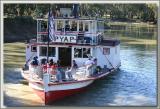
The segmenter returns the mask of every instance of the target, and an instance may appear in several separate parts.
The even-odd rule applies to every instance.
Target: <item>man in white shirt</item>
[[[92,74],[92,66],[94,63],[91,59],[91,57],[89,57],[89,58],[85,63],[87,76],[91,76]]]

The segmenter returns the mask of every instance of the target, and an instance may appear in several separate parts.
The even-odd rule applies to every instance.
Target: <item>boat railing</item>
[[[49,73],[49,78],[47,78],[51,81],[61,81],[59,80],[57,79],[60,78],[63,80],[69,79],[67,77],[68,75],[66,73],[67,69],[69,72],[70,66],[60,67],[54,66],[40,65],[29,65],[29,69],[31,78],[36,78],[34,77],[43,78],[43,74],[47,73],[48,75]]]
[[[63,32],[57,31],[59,32],[55,32],[56,37],[63,36],[67,36],[65,37],[70,36],[76,36],[76,44],[84,44],[93,45],[97,45],[98,43],[98,38],[96,37],[97,35],[96,33],[92,33],[86,32],[88,33],[82,32],[75,32],[71,31],[73,32],[66,31],[65,33]],[[38,32],[37,35],[37,42],[40,43],[46,43],[48,40],[48,32]],[[59,43],[67,43],[65,42],[61,41],[63,42],[58,42]],[[52,41],[56,43],[57,43],[57,41]],[[69,43],[74,43],[72,42],[66,42]]]
[[[83,79],[87,76],[86,66],[83,66],[78,68],[74,70],[69,69],[71,68],[71,66],[59,67],[55,66],[39,65],[29,65],[30,75],[32,79],[37,78],[39,78],[43,79],[44,74],[48,74],[49,83],[50,82],[56,82],[75,80],[76,78]],[[69,77],[71,76],[72,78]]]

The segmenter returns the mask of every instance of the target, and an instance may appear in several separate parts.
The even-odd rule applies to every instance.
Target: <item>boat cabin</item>
[[[109,74],[119,68],[120,64],[120,41],[115,39],[111,39],[105,38],[104,31],[104,21],[101,19],[80,18],[76,17],[71,17],[70,14],[72,12],[66,9],[61,9],[61,17],[55,16],[57,17],[49,17],[49,19],[37,19],[37,38],[30,40],[26,47],[26,63],[24,68],[21,73],[24,78],[29,81],[29,84],[34,90],[42,99],[46,103],[44,104],[48,104],[54,101],[59,100],[65,97],[81,91],[87,86],[94,82],[96,80],[108,75]],[[49,58],[53,60],[52,64],[48,64],[43,61]]]
[[[56,18],[52,18],[52,23],[48,22],[48,19],[37,19],[37,39],[31,40],[26,49],[26,62],[35,56],[37,56],[40,61],[45,58],[47,57],[47,44],[49,40],[49,49],[48,47],[49,54],[48,52],[49,59],[53,59],[56,63],[59,59],[62,66],[71,66],[72,62],[72,60],[75,60],[78,65],[79,66],[83,66],[85,62],[90,56],[95,57],[96,57],[98,61],[98,65],[102,67],[107,66],[108,68],[112,68],[117,66],[120,62],[120,58],[119,54],[120,50],[120,44],[119,40],[107,39],[106,41],[104,34],[104,20],[100,19],[81,18],[65,17],[54,17]],[[48,30],[48,28],[51,24],[52,29]],[[48,31],[49,33],[49,39],[48,36]]]

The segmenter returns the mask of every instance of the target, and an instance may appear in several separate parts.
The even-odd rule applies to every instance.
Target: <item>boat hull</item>
[[[102,78],[106,76],[117,69],[118,67],[119,69],[119,65],[116,69],[113,69],[105,73],[100,74],[94,77],[93,77],[79,81],[62,82],[61,84],[61,82],[55,83],[50,83],[46,85],[43,83],[39,81],[34,81],[31,79],[29,79],[29,76],[25,76],[27,75],[23,72],[22,71],[22,76],[29,81],[29,85],[35,92],[44,102],[45,105],[53,103],[53,102],[64,98],[68,96],[70,96],[74,94],[79,93],[85,90],[85,88],[95,81],[96,80]]]
[[[47,105],[51,104],[55,101],[57,101],[69,96],[80,93],[86,90],[86,89],[84,86],[83,88],[75,89],[67,90],[53,91],[46,92],[34,89],[33,89],[36,94],[43,100],[45,105]]]
[[[42,87],[44,86],[37,83],[34,83],[30,82],[29,85],[39,97],[43,100],[45,105],[53,103],[53,102],[64,98],[68,96],[70,96],[74,94],[79,93],[85,90],[86,87],[91,84],[94,80],[87,80],[89,81],[84,81],[78,82],[80,81],[75,82],[71,82],[66,84],[60,84],[62,83],[56,84],[51,84],[47,86],[49,87],[44,87],[48,90],[44,90]]]

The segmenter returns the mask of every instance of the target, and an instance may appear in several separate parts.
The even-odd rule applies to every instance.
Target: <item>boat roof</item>
[[[60,45],[67,46],[79,46],[86,47],[99,46],[114,46],[112,47],[119,45],[120,44],[120,40],[116,39],[104,39],[103,41],[98,44],[100,45],[96,45],[84,44],[80,44],[66,43],[62,43],[54,42],[50,42],[50,45],[53,45],[60,46],[58,45],[62,46]],[[40,43],[34,42],[32,43],[27,43],[33,45],[33,46],[42,45],[47,45],[47,43],[43,42],[45,43]]]
[[[81,17],[83,18],[78,17],[80,18],[68,17],[55,17],[55,20],[79,20],[92,21],[105,21],[105,19],[101,18],[85,18]],[[48,20],[48,18],[37,18],[37,20]]]

